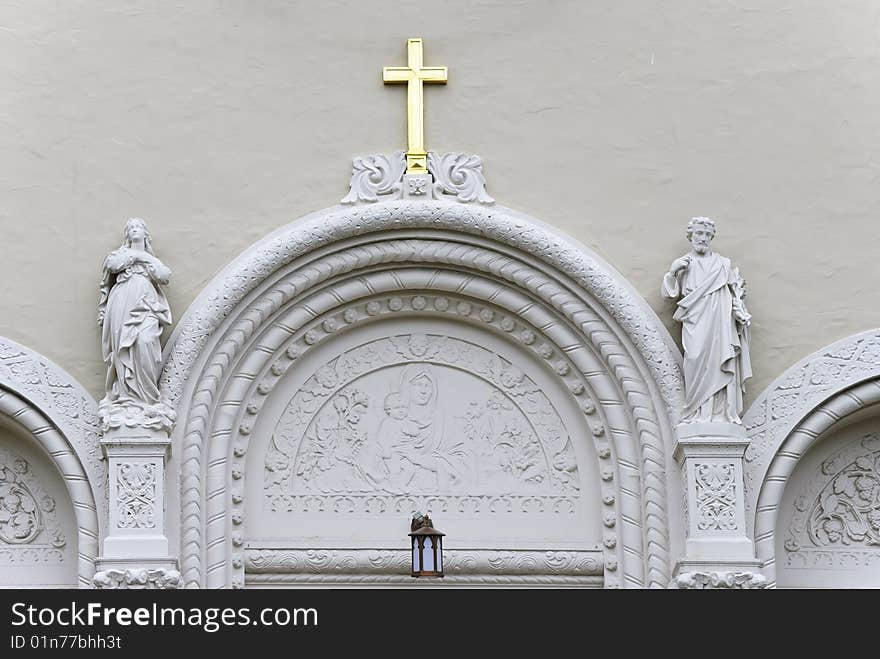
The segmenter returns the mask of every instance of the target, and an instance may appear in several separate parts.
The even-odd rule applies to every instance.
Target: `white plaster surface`
[[[293,218],[332,204],[346,193],[352,155],[391,152],[404,146],[404,93],[381,85],[380,66],[401,61],[406,36],[424,37],[427,63],[449,66],[450,84],[427,90],[427,145],[433,149],[481,154],[490,194],[502,203],[545,219],[599,252],[631,282],[672,328],[671,309],[656,292],[656,278],[686,247],[681,223],[688,217],[704,213],[724,224],[715,246],[748,272],[755,372],[746,403],[794,361],[839,338],[880,324],[880,295],[873,276],[880,240],[876,230],[880,87],[877,34],[880,6],[868,0],[833,3],[805,0],[790,4],[688,0],[676,3],[557,2],[553,3],[453,0],[426,21],[423,6],[389,1],[289,3],[279,1],[166,3],[27,0],[0,7],[0,149],[0,226],[4,245],[0,262],[0,332],[52,358],[100,397],[104,380],[94,308],[100,259],[117,244],[119,222],[134,214],[148,220],[164,260],[176,274],[169,300],[180,316],[209,278],[247,246]]]

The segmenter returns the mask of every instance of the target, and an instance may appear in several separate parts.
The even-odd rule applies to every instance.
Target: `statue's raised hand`
[[[670,274],[676,275],[680,272],[688,268],[691,262],[691,255],[686,255],[677,259],[671,264],[670,269]]]

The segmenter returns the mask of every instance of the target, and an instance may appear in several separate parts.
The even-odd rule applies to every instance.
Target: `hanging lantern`
[[[438,578],[443,576],[442,538],[445,534],[433,528],[433,524],[429,516],[416,513],[412,520],[410,533],[412,552],[412,577],[431,577]]]

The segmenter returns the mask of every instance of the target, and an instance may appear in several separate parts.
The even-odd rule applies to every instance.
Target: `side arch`
[[[606,518],[606,583],[630,586],[665,586],[670,571],[668,476],[672,426],[681,403],[682,384],[677,349],[650,308],[614,270],[582,246],[555,233],[537,221],[501,208],[488,209],[446,202],[391,202],[352,208],[335,207],[287,225],[242,254],[213,280],[188,310],[167,348],[161,388],[179,409],[173,449],[181,462],[182,567],[187,586],[229,586],[240,581],[241,514],[234,512],[240,501],[241,458],[246,450],[240,443],[251,424],[245,415],[260,407],[251,397],[265,395],[301,349],[368,316],[375,296],[400,293],[398,302],[372,307],[391,312],[416,304],[419,290],[464,296],[478,318],[490,325],[498,318],[500,334],[511,334],[515,322],[527,323],[535,329],[522,329],[547,341],[547,358],[586,413],[602,420],[589,422],[595,437],[611,445],[600,453],[614,466],[601,474],[610,491],[603,498],[616,512]]]
[[[761,560],[770,586],[775,585],[775,569],[776,525],[786,484],[803,456],[839,421],[880,402],[880,330],[875,329],[850,336],[812,354],[789,369],[766,389],[751,406],[744,418],[750,442],[747,452],[744,471],[747,514],[754,536],[757,558]]]
[[[0,415],[8,417],[24,428],[54,464],[64,481],[75,511],[78,541],[78,580],[80,587],[91,587],[107,508],[106,467],[101,457],[96,401],[68,373],[43,356],[11,340],[0,336]]]

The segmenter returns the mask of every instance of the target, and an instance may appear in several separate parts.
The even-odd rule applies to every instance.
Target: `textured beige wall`
[[[658,296],[659,280],[671,261],[686,250],[682,229],[689,215],[709,215],[720,222],[716,247],[740,265],[750,285],[755,371],[751,397],[797,359],[847,334],[880,325],[878,212],[880,201],[880,5],[875,1],[682,0],[675,2],[457,0],[453,2],[291,2],[260,0],[169,2],[20,0],[0,6],[0,332],[51,357],[100,396],[103,376],[95,311],[100,264],[106,252],[118,245],[124,219],[137,214],[150,222],[158,254],[176,273],[169,295],[178,318],[211,276],[249,244],[291,219],[335,203],[345,194],[351,156],[403,147],[404,92],[380,84],[380,66],[403,63],[406,36],[425,36],[427,63],[450,66],[450,85],[428,89],[428,147],[482,154],[491,192],[502,204],[535,215],[586,242],[624,274],[671,326],[670,309]]]

